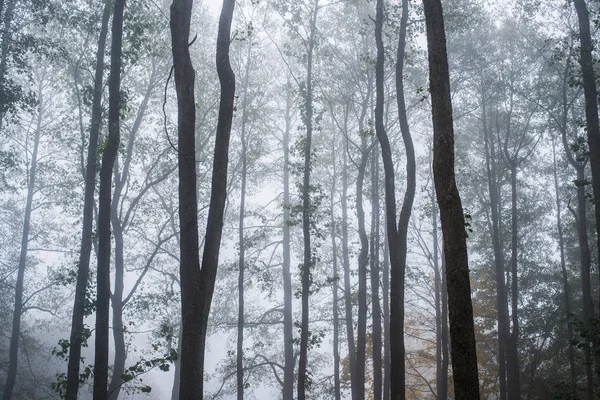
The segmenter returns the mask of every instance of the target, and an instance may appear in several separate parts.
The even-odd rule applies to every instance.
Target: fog
[[[596,1],[360,0],[88,1],[4,0],[0,5],[0,383],[4,399],[284,399],[439,399],[595,399],[600,391],[599,321],[600,135],[597,92],[600,7]]]

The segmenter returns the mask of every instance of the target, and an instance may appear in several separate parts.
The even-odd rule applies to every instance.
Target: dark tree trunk
[[[384,371],[383,384],[383,400],[390,400],[391,375],[390,370],[391,366],[390,353],[390,318],[389,295],[389,243],[388,245],[387,228],[384,232],[384,249],[383,268],[382,285],[383,317],[384,334],[383,353],[383,367]]]
[[[387,231],[390,263],[390,373],[392,377],[390,390],[392,400],[405,399],[405,371],[404,322],[404,269],[406,257],[406,252],[402,253],[402,245],[395,221],[396,217],[396,208],[394,170],[389,140],[384,128],[384,48],[382,36],[383,20],[383,0],[378,0],[376,7],[375,35],[377,48],[376,71],[376,97],[375,120],[376,135],[380,143],[385,176],[386,227]]]
[[[339,312],[338,305],[339,301],[338,290],[338,278],[339,274],[338,261],[338,256],[336,234],[335,209],[335,204],[334,200],[336,191],[337,179],[337,170],[336,166],[337,156],[335,143],[335,133],[332,138],[332,183],[330,197],[330,210],[331,214],[330,231],[332,250],[332,261],[333,267],[332,288],[333,302],[332,306],[333,318],[333,350],[334,372],[334,400],[341,400],[340,364],[339,343]]]
[[[584,91],[586,106],[586,115],[587,135],[591,168],[593,194],[597,236],[597,244],[600,255],[600,127],[598,113],[598,106],[596,80],[593,63],[594,63],[592,55],[593,47],[590,30],[589,14],[585,0],[574,0],[573,2],[577,12],[580,32],[580,62],[583,80]],[[595,351],[596,372],[600,372],[600,353]],[[599,343],[595,343],[595,348],[598,344]]]
[[[563,235],[562,217],[561,214],[562,205],[559,191],[558,170],[556,156],[556,148],[555,137],[552,138],[553,158],[553,168],[555,197],[557,222],[556,223],[560,253],[561,273],[563,288],[565,315],[569,315],[572,313],[571,304],[570,289],[568,279],[568,274],[566,265],[565,246]],[[574,337],[572,321],[569,319],[567,323],[568,356],[570,369],[570,380],[572,396],[575,397],[577,390],[577,376],[575,366],[575,359],[573,341]]]
[[[302,307],[299,366],[298,371],[298,400],[305,400],[306,395],[308,359],[309,321],[309,294],[310,288],[312,260],[311,237],[311,200],[310,179],[313,124],[313,53],[315,42],[317,12],[318,14],[318,0],[315,0],[311,16],[310,31],[306,44],[307,56],[307,67],[304,98],[303,122],[306,129],[306,137],[303,145],[304,159],[304,166],[302,186],[302,225],[304,249],[302,271],[302,294],[301,299]]]
[[[84,323],[86,295],[89,276],[89,267],[92,244],[94,208],[94,199],[96,179],[96,170],[99,135],[102,117],[102,108],[101,103],[103,83],[104,60],[107,35],[111,1],[106,0],[104,6],[96,56],[96,64],[93,97],[92,102],[90,135],[85,176],[84,202],[81,246],[78,267],[69,346],[69,357],[67,373],[66,400],[77,400],[79,385],[79,375],[82,343],[87,334]]]
[[[108,396],[109,316],[110,277],[111,235],[110,229],[111,219],[111,193],[113,169],[119,146],[120,138],[120,106],[121,62],[123,27],[123,16],[125,4],[125,0],[115,0],[112,26],[111,65],[109,81],[109,91],[108,136],[102,156],[102,164],[100,174],[98,229],[97,293],[95,343],[95,356],[93,394],[94,400],[106,400]]]
[[[508,307],[504,273],[504,255],[500,240],[500,225],[499,227],[500,212],[498,186],[498,181],[496,173],[496,153],[493,138],[489,131],[487,121],[486,94],[483,92],[485,85],[482,79],[482,119],[485,150],[487,178],[490,202],[492,223],[492,229],[490,233],[492,240],[494,255],[496,286],[497,304],[498,336],[498,371],[500,395],[500,400],[506,400],[507,393],[506,380],[506,360],[507,344],[509,336]]]
[[[17,273],[17,277],[15,289],[15,298],[13,312],[12,328],[10,340],[9,359],[6,382],[4,387],[3,396],[3,400],[11,400],[16,381],[17,375],[19,343],[21,324],[21,319],[23,311],[23,292],[25,272],[27,264],[27,259],[33,198],[35,191],[36,172],[37,168],[39,143],[42,126],[44,104],[43,95],[43,85],[40,81],[38,88],[38,114],[36,120],[36,126],[33,141],[33,146],[27,179],[27,195],[24,213],[24,218],[19,259]]]
[[[180,181],[179,186],[181,238],[181,263],[180,267],[182,294],[182,349],[180,383],[180,399],[203,399],[204,367],[204,352],[209,313],[216,279],[226,197],[229,142],[234,109],[235,79],[229,60],[230,36],[235,0],[224,0],[219,23],[217,41],[216,65],[221,88],[220,103],[213,163],[212,184],[201,271],[198,267],[197,205],[196,188],[194,123],[195,119],[194,86],[194,72],[189,56],[189,33],[192,1],[176,0],[171,7],[171,26],[177,95],[178,93],[179,157]]]
[[[120,393],[123,382],[122,376],[125,371],[125,364],[127,356],[125,342],[123,318],[123,301],[124,279],[124,237],[122,228],[116,214],[115,206],[119,201],[113,197],[112,211],[113,215],[112,222],[115,245],[115,268],[114,289],[111,297],[112,315],[112,328],[114,343],[114,356],[113,369],[108,391],[108,400],[117,400]],[[119,190],[115,186],[115,191]]]
[[[284,188],[283,199],[283,268],[284,306],[284,333],[283,337],[284,343],[284,356],[285,360],[284,371],[284,377],[283,400],[293,400],[294,388],[294,373],[295,361],[293,351],[293,326],[292,301],[290,233],[290,202],[289,179],[289,138],[292,122],[291,108],[292,104],[291,97],[291,90],[289,81],[286,87],[286,104],[285,127],[283,139],[283,153],[284,163],[283,184]]]
[[[368,242],[368,238],[365,227],[365,218],[363,204],[363,190],[365,173],[368,160],[368,152],[366,148],[365,138],[360,128],[362,145],[361,148],[361,158],[358,167],[358,175],[356,185],[356,210],[358,222],[358,230],[360,241],[360,249],[358,263],[358,281],[359,285],[358,294],[357,338],[356,361],[357,393],[357,400],[363,400],[365,397],[365,375],[366,353],[366,330],[367,308],[367,277],[368,255],[369,247]]]
[[[512,331],[508,340],[507,363],[510,367],[507,371],[507,381],[509,382],[507,390],[508,398],[512,400],[517,400],[521,398],[520,375],[520,366],[518,356],[519,323],[518,316],[518,270],[517,266],[518,236],[517,196],[517,168],[516,161],[510,162],[511,179],[510,177],[511,185],[511,309]]]
[[[380,233],[379,224],[380,213],[379,206],[379,167],[377,146],[375,145],[371,160],[371,180],[372,184],[371,191],[371,236],[370,240],[371,254],[370,262],[371,276],[371,294],[372,316],[372,342],[373,364],[373,400],[382,400],[382,385],[383,380],[382,373],[383,369],[382,360],[382,339],[381,312],[379,288],[379,237]]]
[[[442,266],[441,277],[441,318],[442,326],[441,324],[442,356],[442,367],[441,367],[443,383],[442,392],[447,397],[443,397],[442,400],[447,398],[448,386],[448,380],[449,356],[450,353],[449,348],[449,337],[448,314],[448,296],[446,278],[446,264],[444,255],[442,252],[441,262]]]
[[[434,155],[433,168],[436,191],[440,212],[446,264],[446,271],[450,320],[451,352],[455,398],[459,400],[479,400],[479,388],[472,302],[471,298],[464,217],[459,193],[456,185],[454,169],[454,139],[451,98],[445,34],[442,9],[440,0],[423,0],[427,29],[430,89],[432,102],[434,137]]]
[[[352,399],[355,400],[357,395],[356,360],[356,352],[354,339],[352,307],[352,291],[350,279],[349,244],[348,229],[348,208],[347,204],[348,190],[348,175],[347,150],[348,142],[346,138],[343,154],[342,189],[341,205],[342,211],[342,247],[344,274],[344,301],[345,309],[346,331],[349,363],[351,379],[351,387]],[[347,116],[345,116],[344,123],[344,128],[346,134]]]
[[[435,191],[431,190],[430,197],[432,216],[433,263],[434,265],[436,300],[436,400],[447,400],[448,396],[448,336],[447,313],[447,295],[445,281],[444,277],[445,273],[445,265],[442,261],[442,266],[440,269],[440,262],[438,238],[438,213],[435,196]],[[433,173],[430,169],[431,178]]]
[[[180,346],[182,350],[179,354],[180,366],[179,397],[185,400],[202,398],[203,379],[201,334],[200,332],[201,322],[198,317],[201,313],[201,296],[199,292],[201,285],[198,233],[195,153],[195,109],[194,90],[195,72],[191,63],[189,51],[189,35],[192,4],[193,0],[174,0],[170,9],[170,23],[174,71],[178,110],[178,159],[179,183],[180,254],[181,312],[182,321]]]
[[[589,242],[587,226],[587,218],[585,186],[585,166],[587,163],[587,157],[580,158],[572,151],[567,138],[568,115],[570,106],[567,97],[568,82],[571,72],[568,64],[563,74],[562,85],[562,105],[560,125],[561,137],[566,158],[576,171],[577,178],[575,182],[577,187],[577,206],[575,218],[579,247],[583,308],[583,320],[588,322],[593,315],[593,304],[590,275],[591,265],[591,251],[589,246]],[[586,381],[587,395],[588,399],[592,399],[594,390],[593,375],[593,371],[591,363],[591,353],[589,348],[585,348]],[[563,273],[563,286],[565,281],[566,275]],[[576,373],[572,369],[571,374]],[[572,390],[577,390],[575,386]]]

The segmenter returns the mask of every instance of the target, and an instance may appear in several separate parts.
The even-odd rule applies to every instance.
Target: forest
[[[339,400],[503,400],[600,399],[600,127],[598,111],[600,72],[600,0],[0,0],[0,391],[3,400],[128,400],[328,399]]]

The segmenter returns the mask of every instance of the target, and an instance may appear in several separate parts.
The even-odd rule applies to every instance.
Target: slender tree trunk
[[[351,387],[352,399],[355,400],[357,395],[356,360],[356,352],[354,338],[352,304],[352,292],[350,280],[349,242],[348,231],[348,208],[347,204],[348,190],[348,184],[347,141],[347,137],[345,134],[345,148],[343,152],[342,191],[341,203],[342,213],[342,247],[344,274],[344,299],[345,309],[346,331],[348,350],[348,354],[351,379]],[[344,130],[346,127],[347,120],[345,116],[344,125]]]
[[[154,67],[144,96],[131,129],[123,164],[123,170],[119,173],[119,157],[116,157],[113,170],[114,178],[114,191],[111,206],[111,222],[113,229],[115,244],[115,263],[114,288],[111,298],[111,302],[113,313],[113,322],[112,329],[115,348],[114,354],[113,371],[108,390],[109,400],[117,400],[124,383],[122,376],[125,371],[125,364],[127,357],[127,352],[125,342],[125,327],[123,321],[123,309],[125,305],[123,298],[125,266],[124,255],[124,235],[128,222],[121,217],[119,210],[121,206],[122,192],[129,178],[129,174],[136,138],[155,84],[156,69]]]
[[[406,252],[402,253],[402,244],[395,220],[396,216],[396,208],[394,170],[389,140],[384,127],[384,49],[382,36],[383,20],[383,0],[377,0],[376,9],[375,35],[377,47],[376,74],[376,97],[375,120],[376,134],[381,147],[385,176],[386,225],[388,240],[390,263],[390,358],[390,373],[393,377],[390,388],[392,400],[405,399],[405,358],[404,335],[403,329],[404,323],[404,269],[406,257]]]
[[[94,376],[93,393],[94,400],[104,400],[108,398],[108,371],[110,275],[111,237],[110,227],[111,221],[111,193],[113,169],[119,146],[120,138],[120,84],[123,25],[123,16],[125,4],[125,0],[115,0],[113,16],[111,54],[111,67],[109,81],[109,89],[108,138],[102,156],[102,165],[100,175],[98,230],[99,243],[98,247],[97,282],[96,328]]]
[[[429,60],[429,74],[432,103],[434,135],[434,157],[433,166],[436,191],[440,211],[444,248],[450,318],[451,352],[455,398],[459,400],[479,400],[479,389],[472,302],[471,298],[464,217],[459,193],[456,184],[454,170],[454,139],[451,98],[445,34],[441,2],[437,0],[424,0]]]
[[[488,129],[487,118],[486,98],[485,93],[482,93],[482,119],[485,149],[487,179],[491,210],[492,226],[491,236],[494,255],[496,284],[497,306],[498,336],[498,371],[500,394],[500,400],[506,400],[507,393],[506,380],[506,360],[507,344],[509,336],[508,307],[504,273],[504,255],[500,240],[500,233],[499,222],[500,216],[499,195],[497,186],[498,182],[496,174],[496,155],[493,138]],[[484,90],[485,86],[482,80],[482,90]]]
[[[69,346],[69,358],[67,372],[66,400],[76,400],[79,387],[79,375],[82,343],[88,336],[84,323],[87,287],[89,278],[89,267],[92,244],[94,208],[94,199],[96,179],[96,169],[99,134],[102,117],[102,110],[101,103],[103,83],[104,60],[111,1],[105,0],[97,51],[96,56],[96,67],[95,71],[90,134],[85,175],[84,203],[81,244],[78,267]]]
[[[383,369],[382,360],[382,339],[381,316],[380,298],[379,289],[379,237],[380,233],[379,224],[379,167],[377,146],[375,146],[371,158],[371,244],[370,242],[371,252],[370,266],[371,272],[371,293],[372,315],[372,341],[373,363],[373,400],[382,400],[382,384],[383,380],[382,373]]]
[[[563,287],[564,303],[566,316],[572,313],[571,305],[570,290],[568,279],[568,274],[566,264],[565,247],[563,235],[562,217],[561,214],[562,205],[559,191],[558,170],[556,156],[556,148],[555,137],[552,138],[553,158],[553,168],[555,197],[557,224],[557,228],[561,265],[561,272]],[[570,380],[572,396],[575,397],[577,390],[577,376],[575,366],[575,359],[573,342],[574,336],[572,323],[570,319],[567,323],[568,356],[570,369]]]
[[[293,351],[293,326],[292,303],[291,267],[290,232],[290,206],[289,173],[290,166],[289,159],[289,138],[292,122],[291,109],[292,105],[290,84],[288,80],[286,87],[286,103],[285,126],[283,141],[283,153],[284,163],[283,184],[284,188],[283,199],[283,275],[284,297],[284,356],[285,360],[283,400],[293,400],[294,388],[294,373],[295,361]]]
[[[113,197],[112,212],[112,220],[113,232],[115,243],[115,268],[114,287],[111,299],[111,304],[113,313],[112,318],[112,328],[114,343],[114,357],[112,377],[111,376],[108,392],[108,400],[117,400],[121,391],[123,381],[122,376],[125,371],[125,364],[127,356],[124,333],[125,329],[123,322],[123,301],[124,279],[124,242],[123,231],[118,220],[115,199]],[[119,190],[115,187],[115,191]]]
[[[27,186],[27,195],[24,213],[24,218],[19,259],[17,273],[17,277],[15,289],[15,298],[13,312],[12,328],[10,340],[9,359],[6,382],[4,387],[3,396],[3,400],[10,400],[16,383],[18,362],[19,340],[21,328],[21,319],[23,311],[23,292],[25,272],[27,265],[27,260],[33,197],[35,193],[35,187],[38,156],[38,151],[42,126],[44,105],[43,90],[43,85],[41,81],[38,86],[38,114],[36,120],[36,126],[33,141],[33,146],[30,164],[28,167]]]
[[[341,400],[340,365],[339,342],[339,315],[338,304],[339,300],[338,291],[338,258],[336,235],[335,208],[335,204],[334,200],[336,191],[337,179],[337,174],[336,163],[337,159],[336,146],[336,138],[334,133],[332,140],[332,183],[330,195],[330,209],[331,215],[330,228],[330,232],[332,248],[332,256],[333,272],[332,287],[333,303],[332,307],[333,317],[333,350],[334,372],[334,396],[335,400]]]
[[[383,270],[382,285],[383,317],[384,334],[383,355],[383,366],[384,370],[383,385],[383,400],[390,400],[391,376],[390,369],[391,365],[390,354],[390,317],[389,294],[389,247],[387,233],[387,228],[384,231],[384,247]]]
[[[313,123],[313,80],[312,74],[313,64],[313,53],[315,42],[317,13],[319,0],[315,0],[311,17],[310,32],[306,45],[307,55],[307,69],[304,98],[303,122],[306,129],[306,136],[303,147],[304,155],[304,166],[302,186],[302,223],[304,250],[302,272],[302,310],[299,365],[298,374],[298,400],[305,400],[307,383],[309,325],[309,300],[312,260],[311,237],[310,233],[311,225],[311,198],[310,181]]]
[[[358,301],[357,338],[356,360],[357,392],[357,400],[363,400],[365,397],[365,375],[366,353],[366,330],[367,308],[367,282],[368,250],[368,239],[365,227],[365,218],[363,204],[363,190],[365,173],[368,159],[368,153],[364,136],[361,133],[361,158],[358,167],[358,175],[356,185],[356,210],[358,222],[358,231],[361,245],[359,254],[358,265],[358,278],[359,282]]]
[[[246,127],[248,119],[248,90],[250,66],[251,46],[248,45],[247,59],[243,87],[242,113],[241,140],[242,149],[241,160],[242,164],[240,198],[239,233],[239,255],[238,266],[239,270],[238,281],[238,316],[237,339],[236,372],[237,396],[238,400],[243,400],[244,396],[244,385],[243,352],[244,330],[244,297],[245,253],[244,230],[245,205],[246,193],[247,169],[247,142]]]
[[[517,192],[517,168],[516,161],[513,160],[510,164],[511,178],[511,308],[512,330],[511,334],[508,340],[508,365],[511,365],[507,372],[507,376],[509,384],[507,389],[508,398],[512,400],[517,400],[521,399],[520,373],[520,365],[518,355],[519,324],[518,315],[518,266],[517,262],[518,240]]]
[[[577,227],[578,239],[580,247],[580,269],[582,290],[583,316],[584,323],[590,323],[593,316],[593,303],[591,285],[591,253],[588,242],[588,238],[586,218],[587,218],[586,205],[587,201],[583,182],[585,181],[584,164],[580,164],[576,167],[578,183],[577,192]],[[591,352],[588,345],[585,349],[586,385],[588,399],[592,399],[594,395],[594,378]]]

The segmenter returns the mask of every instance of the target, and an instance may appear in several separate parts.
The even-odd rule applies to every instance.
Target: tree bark
[[[178,110],[178,147],[180,250],[181,313],[182,321],[179,359],[180,363],[179,397],[184,400],[202,399],[203,378],[201,320],[198,318],[201,312],[201,282],[198,233],[195,153],[195,109],[194,90],[195,72],[192,65],[189,52],[189,36],[192,5],[193,0],[174,0],[170,8],[170,24],[174,71]]]
[[[333,351],[334,373],[334,400],[341,400],[340,364],[339,343],[339,312],[338,305],[339,301],[338,288],[338,277],[339,273],[338,266],[338,256],[336,236],[335,207],[334,197],[335,198],[337,179],[336,159],[337,155],[336,150],[335,133],[332,138],[332,183],[330,195],[330,210],[331,214],[330,231],[332,250],[333,278],[332,276],[332,292],[333,302],[332,306],[333,318]]]
[[[405,399],[405,354],[403,325],[404,321],[404,267],[407,253],[402,254],[402,250],[399,232],[395,222],[396,216],[396,208],[394,170],[389,140],[384,128],[384,63],[385,53],[382,36],[383,22],[383,0],[377,0],[376,9],[375,35],[377,48],[376,71],[376,95],[375,122],[376,134],[380,144],[385,175],[385,187],[386,221],[390,262],[390,373],[392,377],[390,391],[392,400]]]
[[[315,0],[310,23],[310,31],[306,45],[307,55],[307,67],[304,98],[303,122],[306,129],[306,137],[303,144],[304,160],[304,166],[302,186],[302,224],[304,248],[302,271],[302,294],[301,299],[302,307],[299,366],[298,371],[298,400],[305,400],[306,394],[307,379],[309,327],[309,300],[312,260],[311,237],[310,231],[311,227],[311,198],[310,181],[313,123],[313,54],[315,43],[317,12],[319,0]]]
[[[382,285],[383,317],[384,334],[383,353],[383,367],[384,371],[383,382],[383,400],[390,400],[391,377],[390,368],[391,370],[390,349],[390,317],[389,294],[389,243],[386,229],[384,232],[384,251]]]
[[[290,82],[288,81],[286,88],[286,102],[285,129],[283,139],[283,155],[284,163],[283,184],[284,188],[283,199],[283,268],[284,306],[284,357],[285,361],[284,370],[284,377],[283,400],[293,400],[294,388],[294,373],[295,361],[293,349],[293,326],[292,303],[291,267],[290,216],[290,206],[289,173],[290,166],[289,157],[289,138],[292,122],[291,107],[292,107]]]
[[[580,43],[580,61],[586,106],[586,116],[587,136],[591,169],[593,194],[597,236],[597,245],[600,254],[600,127],[598,113],[598,107],[596,79],[593,64],[593,44],[590,31],[589,12],[587,8],[585,0],[574,0],[573,2],[578,15]],[[600,353],[595,352],[596,372],[600,371]],[[599,346],[596,342],[594,347]]]
[[[443,14],[440,0],[423,0],[427,30],[430,89],[432,101],[434,136],[434,157],[433,166],[436,191],[440,213],[446,263],[446,271],[450,319],[451,353],[455,396],[457,400],[479,400],[479,389],[472,302],[471,298],[464,217],[459,193],[456,185],[454,169],[454,139],[450,85]]]
[[[382,339],[381,312],[379,288],[379,234],[380,236],[379,221],[380,214],[379,205],[379,167],[377,146],[375,146],[371,159],[371,236],[370,240],[371,254],[370,262],[371,276],[371,294],[372,316],[372,342],[373,364],[373,400],[382,400],[383,377],[382,376],[383,367],[382,362]]]
[[[565,314],[568,315],[572,314],[570,291],[568,279],[568,274],[566,265],[565,246],[563,234],[562,218],[561,213],[562,205],[559,191],[558,170],[556,156],[556,147],[555,138],[552,136],[554,187],[555,191],[556,215],[557,219],[556,225],[558,236],[560,255],[561,269],[561,273],[563,288]],[[575,366],[575,358],[573,342],[574,336],[573,329],[573,325],[570,318],[567,323],[568,356],[569,362],[571,391],[574,398],[576,394],[577,382],[577,376]]]
[[[94,400],[105,400],[108,396],[108,371],[110,274],[111,238],[110,226],[111,222],[111,193],[113,169],[119,146],[120,138],[120,112],[121,98],[120,93],[122,52],[123,18],[125,0],[115,0],[112,25],[111,64],[109,83],[109,91],[108,136],[102,156],[102,163],[100,175],[98,230],[97,293],[95,343],[95,354],[93,396]]]
[[[12,330],[11,332],[9,352],[9,359],[6,382],[4,387],[3,396],[3,400],[11,400],[16,381],[17,375],[19,343],[23,302],[23,291],[25,274],[25,270],[27,266],[27,260],[33,199],[35,192],[35,186],[38,156],[38,152],[43,119],[43,110],[45,106],[43,95],[43,84],[41,81],[38,86],[38,114],[36,120],[36,126],[34,134],[32,153],[27,178],[27,195],[24,213],[23,227],[21,239],[21,245],[17,273],[17,277],[15,289],[15,298],[13,310]]]
[[[496,173],[496,154],[493,137],[488,130],[485,85],[482,78],[481,84],[482,92],[482,119],[485,150],[487,179],[490,202],[492,225],[492,231],[490,232],[494,254],[497,303],[498,339],[498,371],[500,395],[500,400],[506,400],[507,393],[506,370],[506,360],[507,344],[509,336],[508,307],[504,273],[504,255],[500,240],[500,212],[498,186],[498,181]]]
[[[358,282],[359,280],[358,299],[357,334],[356,365],[357,389],[357,400],[363,400],[365,397],[365,375],[366,353],[366,330],[367,308],[367,273],[369,245],[365,227],[365,218],[363,204],[363,190],[365,173],[368,160],[368,153],[364,136],[360,128],[361,142],[361,158],[358,167],[358,174],[356,184],[356,210],[358,222],[358,229],[360,244],[361,242],[358,263]]]
[[[344,303],[345,309],[346,331],[351,381],[351,387],[352,399],[355,400],[357,395],[356,360],[356,352],[354,339],[352,307],[352,291],[350,279],[349,244],[348,229],[348,208],[347,204],[348,190],[348,176],[347,149],[348,143],[346,134],[347,120],[346,114],[344,119],[345,143],[343,154],[342,189],[341,205],[342,217],[342,246],[344,277]]]
[[[102,108],[101,103],[103,83],[104,60],[109,18],[111,1],[105,0],[97,51],[91,117],[90,137],[88,147],[85,179],[82,235],[73,309],[69,347],[69,358],[67,372],[67,384],[65,396],[67,400],[76,400],[78,395],[81,352],[82,342],[87,335],[84,323],[86,295],[89,277],[89,267],[92,245],[94,210],[94,199],[96,180],[96,170],[99,134],[102,118]]]
[[[244,376],[243,359],[244,323],[244,290],[245,268],[244,218],[245,214],[246,185],[247,177],[247,142],[246,127],[248,119],[248,91],[250,67],[251,45],[248,45],[247,57],[243,87],[242,112],[241,141],[242,149],[241,160],[242,166],[241,177],[240,200],[239,231],[239,253],[238,266],[239,270],[238,279],[238,316],[237,339],[236,368],[236,374],[237,396],[238,400],[243,400],[244,396],[244,384],[243,380]]]

